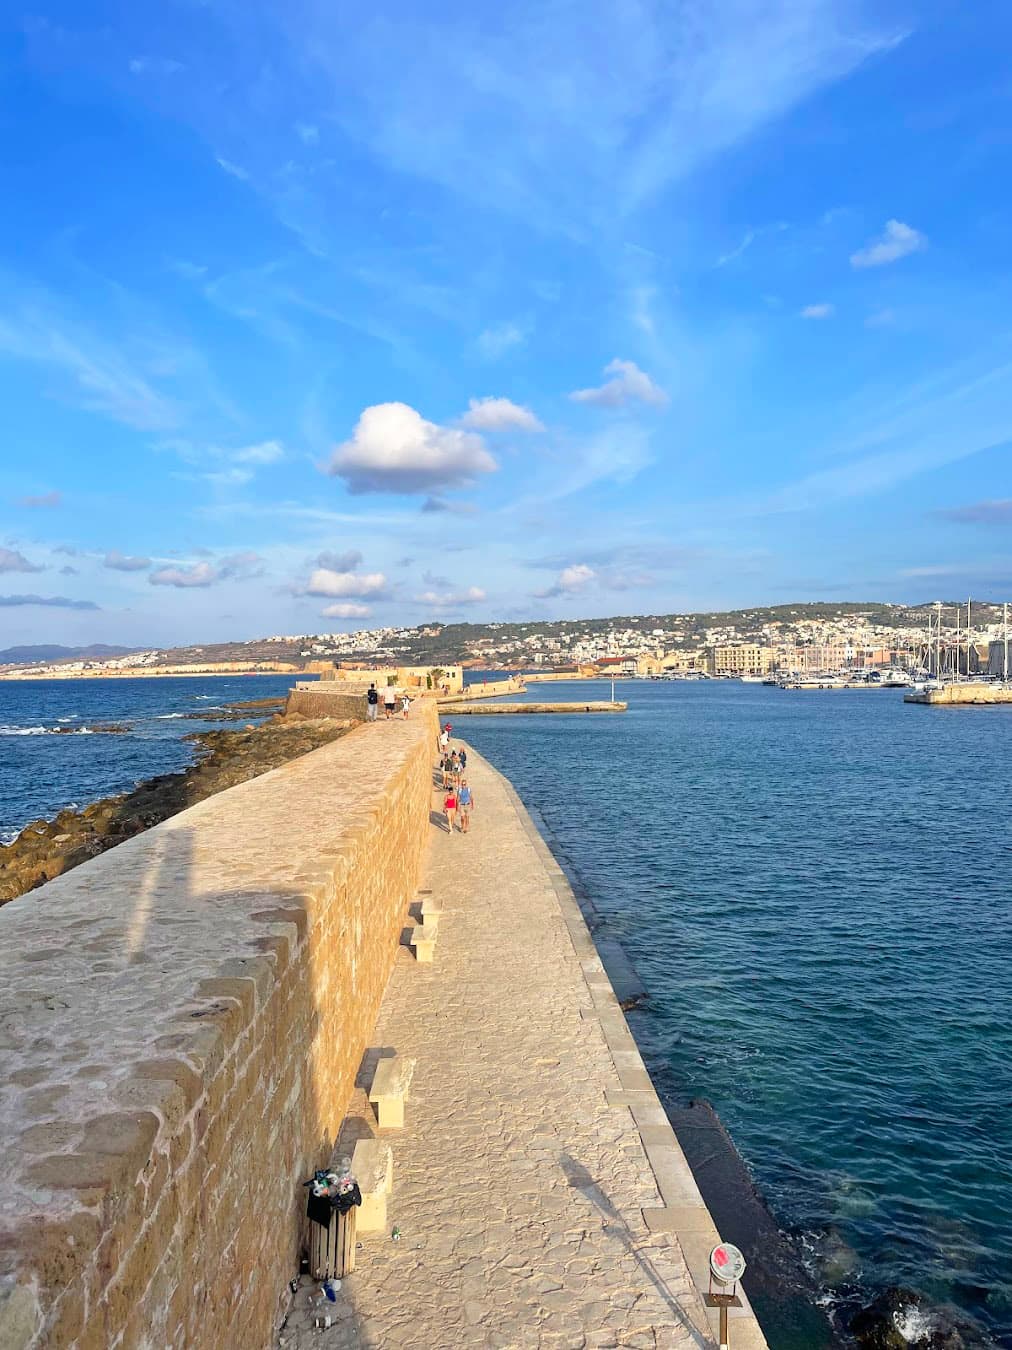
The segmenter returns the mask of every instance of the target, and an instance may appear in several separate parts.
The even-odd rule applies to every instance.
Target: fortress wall
[[[366,719],[367,705],[365,689],[349,691],[337,686],[319,687],[315,686],[308,688],[297,687],[288,692],[285,713],[296,713],[313,718],[325,717]]]
[[[112,1350],[143,1345],[199,1347],[270,1346],[288,1280],[297,1271],[306,1200],[300,1182],[329,1157],[393,962],[409,902],[418,886],[429,821],[435,710],[423,701],[407,723],[358,728],[339,741],[196,806],[2,908],[0,929],[0,1348]]]

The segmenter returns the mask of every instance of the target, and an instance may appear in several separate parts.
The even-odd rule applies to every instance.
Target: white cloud
[[[504,322],[482,330],[476,342],[481,355],[493,361],[504,355],[510,348],[522,344],[526,339],[526,331],[514,322]]]
[[[44,570],[42,566],[31,563],[23,554],[18,551],[9,549],[5,547],[0,547],[0,573],[9,573],[13,572],[26,573],[38,572]]]
[[[217,487],[241,487],[251,481],[254,476],[252,470],[236,467],[209,472],[199,476]]]
[[[321,612],[323,617],[346,619],[353,618],[363,618],[369,616],[372,612],[369,606],[356,602],[342,602],[326,606]]]
[[[304,144],[309,145],[314,145],[318,143],[319,139],[319,130],[317,126],[300,122],[295,124],[295,129],[297,134]]]
[[[654,381],[633,362],[617,358],[605,365],[604,374],[613,376],[600,386],[572,392],[569,397],[576,402],[602,407],[620,407],[635,399],[656,406],[664,406],[668,401],[668,396]]]
[[[360,574],[349,571],[340,572],[325,568],[317,568],[312,572],[303,592],[315,596],[338,597],[354,597],[379,596],[387,587],[387,577],[382,573]]]
[[[39,509],[54,508],[60,506],[62,501],[62,494],[58,489],[37,495],[29,495],[18,500],[17,504],[22,507],[33,509]]]
[[[207,562],[201,562],[189,567],[179,567],[167,566],[159,568],[149,574],[148,580],[151,585],[169,586],[183,589],[208,587],[221,579],[221,574],[219,570]]]
[[[110,569],[126,572],[142,571],[147,569],[151,564],[151,558],[124,555],[117,550],[110,550],[104,557],[103,566]]]
[[[250,177],[249,172],[242,167],[222,157],[216,157],[216,161],[220,168],[226,173],[242,181],[248,181]]]
[[[860,269],[885,265],[896,261],[910,254],[924,249],[927,245],[927,238],[923,233],[895,219],[890,219],[886,223],[883,233],[864,248],[851,255],[850,260],[853,267]]]
[[[560,596],[573,594],[580,591],[597,577],[596,570],[583,563],[566,566],[559,574],[555,583],[546,589],[535,593],[538,598],[552,598]]]
[[[259,443],[244,447],[230,452],[231,459],[236,463],[264,465],[277,462],[284,457],[284,446],[276,440],[269,440]]]
[[[367,407],[361,415],[351,438],[336,448],[327,469],[330,474],[341,477],[352,493],[389,492],[406,494],[430,492],[435,489],[469,485],[477,475],[494,471],[498,466],[478,434],[431,423],[405,403],[394,402]]]
[[[454,609],[463,606],[479,603],[487,598],[486,592],[481,587],[473,586],[461,592],[438,592],[430,590],[422,593],[415,598],[418,602],[433,608]]]
[[[833,316],[835,309],[833,305],[829,303],[816,303],[804,307],[800,312],[800,316],[805,319],[814,320],[822,320],[827,319]]]
[[[470,398],[468,411],[459,418],[461,425],[483,431],[494,431],[512,428],[533,432],[543,430],[543,425],[529,408],[513,403],[510,399],[502,397],[487,397],[479,399]]]

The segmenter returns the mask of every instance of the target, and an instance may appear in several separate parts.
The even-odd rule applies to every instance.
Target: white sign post
[[[720,1350],[728,1350],[729,1345],[728,1308],[742,1306],[736,1288],[746,1268],[745,1258],[737,1247],[729,1243],[721,1243],[711,1251],[709,1259],[710,1285],[706,1300],[707,1306],[719,1308],[719,1336]]]

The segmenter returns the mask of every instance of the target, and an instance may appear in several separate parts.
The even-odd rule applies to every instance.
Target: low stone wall
[[[324,688],[315,684],[311,687],[295,687],[288,693],[285,714],[295,713],[312,718],[324,717],[365,719],[367,715],[366,689],[343,689],[338,686]]]
[[[478,699],[493,698],[524,691],[525,685],[523,678],[516,677],[505,680],[468,684],[459,692],[439,696],[440,702],[451,702],[456,703]]]
[[[0,1343],[4,1350],[153,1346],[220,1347],[270,1345],[301,1245],[305,1201],[300,1182],[329,1157],[394,959],[408,904],[417,887],[428,832],[435,711],[424,701],[405,725],[360,728],[335,743],[201,803],[0,910]]]
[[[980,682],[982,683],[950,684],[918,694],[905,695],[906,702],[936,705],[963,705],[1012,704],[1012,687],[1006,685]]]

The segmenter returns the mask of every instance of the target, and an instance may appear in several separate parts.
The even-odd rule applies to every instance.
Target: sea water
[[[709,1098],[719,1112],[781,1225],[792,1234],[831,1299],[866,1302],[876,1288],[901,1284],[969,1312],[986,1342],[1012,1346],[1012,897],[1012,708],[931,708],[904,704],[901,690],[792,692],[735,682],[677,683],[625,681],[615,691],[630,704],[624,715],[461,716],[453,727],[510,778],[525,801],[542,813],[549,831],[639,971],[651,1000],[631,1021],[650,1069],[669,1096]],[[530,685],[529,700],[608,698],[607,684]]]
[[[29,820],[51,816],[64,807],[83,806],[104,796],[130,790],[140,779],[183,769],[194,759],[194,748],[183,736],[218,725],[216,716],[229,701],[282,697],[294,682],[295,676],[259,676],[255,677],[174,677],[107,679],[0,681],[0,843],[10,842]],[[87,729],[98,723],[126,724],[127,734],[94,734]],[[55,734],[66,728],[75,734]]]

